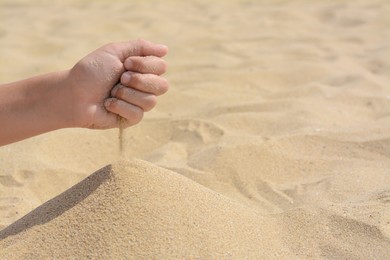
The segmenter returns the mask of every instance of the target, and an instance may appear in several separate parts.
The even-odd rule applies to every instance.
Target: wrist
[[[64,128],[68,128],[73,126],[73,116],[71,108],[71,91],[67,84],[67,80],[69,72],[68,69],[39,76],[40,86],[40,90],[36,94],[31,93],[35,98],[34,104],[36,104],[35,112],[47,121],[46,122],[49,128],[48,130],[54,130]],[[30,90],[34,92],[34,89]]]
[[[67,128],[76,127],[77,125],[74,118],[74,103],[71,83],[69,79],[70,70],[59,71],[54,73],[54,79],[55,81],[53,85],[53,90],[50,94],[50,99],[52,102],[50,107],[53,107],[54,116],[53,121],[55,121],[59,128]]]

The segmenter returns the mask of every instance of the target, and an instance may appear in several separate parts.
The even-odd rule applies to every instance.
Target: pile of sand
[[[347,219],[325,210],[316,211],[309,208],[301,208],[282,215],[265,216],[256,211],[192,181],[178,174],[139,160],[121,161],[103,168],[63,193],[50,200],[0,232],[0,258],[11,259],[74,258],[72,257],[113,259],[126,258],[248,258],[252,259],[289,257],[293,255],[303,257],[356,257],[384,259],[390,252],[390,240],[385,237],[378,228],[358,221]],[[305,237],[305,240],[296,240],[296,236]]]
[[[277,233],[276,221],[263,217],[253,210],[243,206],[180,175],[142,161],[135,160],[130,162],[122,161],[99,170],[70,189],[42,205],[4,230],[0,234],[0,259],[17,258],[41,259],[46,258],[71,258],[75,257],[115,259],[131,257],[135,258],[198,257],[228,258],[247,257],[253,258],[264,257],[282,257],[286,252],[282,246],[282,241],[270,240]]]

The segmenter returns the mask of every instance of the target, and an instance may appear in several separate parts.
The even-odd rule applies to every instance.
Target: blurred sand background
[[[143,38],[169,45],[170,51],[168,57],[170,90],[140,124],[125,131],[125,153],[121,159],[118,149],[118,130],[101,131],[66,129],[49,133],[0,148],[0,230],[0,257],[29,258],[57,257],[146,258],[195,257],[208,258],[291,258],[384,259],[390,257],[390,90],[389,45],[390,41],[389,0],[330,1],[288,0],[272,1],[131,1],[127,0],[15,1],[0,0],[0,82],[8,82],[51,71],[69,68],[86,54],[108,42]],[[37,207],[67,190],[9,228],[5,228]],[[93,176],[69,190],[68,189],[96,171]]]

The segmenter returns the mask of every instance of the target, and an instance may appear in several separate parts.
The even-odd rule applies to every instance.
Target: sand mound
[[[99,170],[68,190],[39,207],[0,233],[0,258],[6,259],[11,256],[15,258],[40,258],[92,257],[116,259],[126,257],[245,257],[283,256],[281,242],[270,238],[275,237],[277,223],[273,220],[267,219],[253,211],[176,173],[157,167],[145,162],[137,161],[122,161]]]

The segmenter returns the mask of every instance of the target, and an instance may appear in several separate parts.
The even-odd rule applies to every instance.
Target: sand
[[[49,133],[0,148],[0,259],[53,258],[84,258],[119,259],[123,258],[286,259],[385,259],[390,257],[390,123],[389,2],[385,0],[331,1],[202,1],[110,1],[100,0],[92,2],[73,0],[65,3],[42,0],[33,2],[0,0],[0,82],[7,82],[50,71],[68,68],[87,53],[107,42],[140,37],[167,44],[170,48],[168,78],[171,84],[170,92],[160,98],[156,109],[148,113],[140,124],[123,132],[123,153],[119,152],[118,130],[96,131],[81,129],[65,129]]]
[[[282,246],[282,241],[269,240],[267,236],[258,235],[276,233],[273,227],[276,221],[262,216],[255,211],[178,174],[141,161],[122,161],[99,170],[70,189],[39,207],[3,231],[0,238],[5,246],[11,245],[12,250],[6,251],[5,257],[40,258],[71,258],[75,256],[83,258],[92,257],[119,259],[125,257],[154,257],[158,256],[171,257],[239,257],[244,255],[250,257],[280,256],[285,250]],[[259,244],[266,249],[259,250]]]

